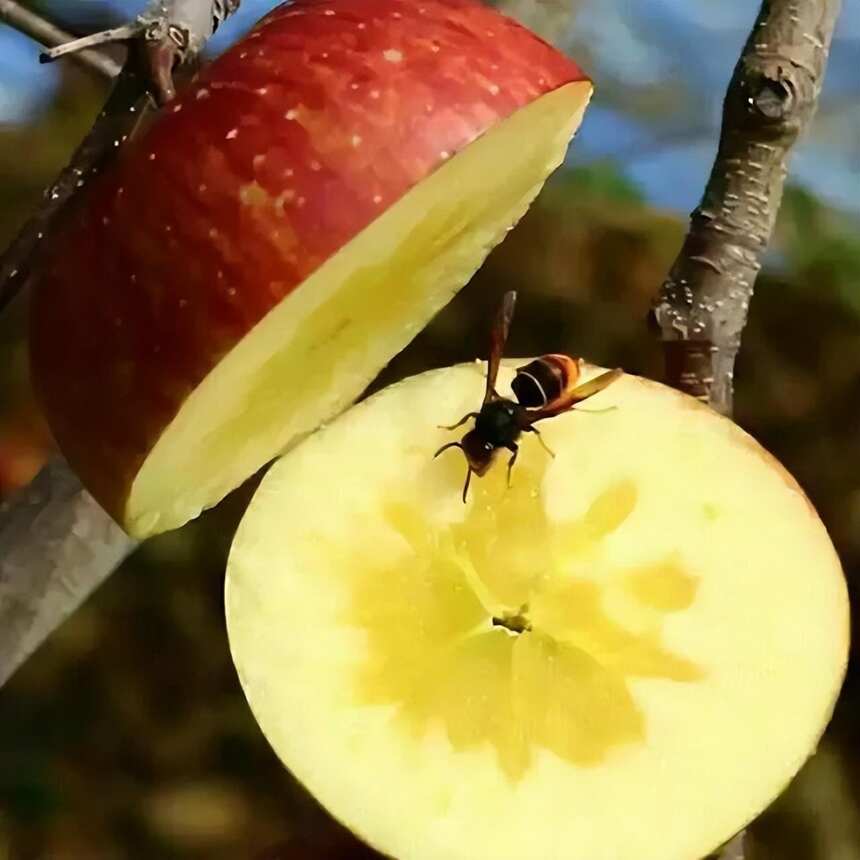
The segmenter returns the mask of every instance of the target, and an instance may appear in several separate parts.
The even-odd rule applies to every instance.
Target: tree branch
[[[47,633],[58,627],[134,548],[135,544],[95,503],[63,461],[57,460],[45,467],[31,484],[0,509],[0,687],[19,665],[40,645]]]
[[[115,567],[134,545],[85,491],[64,463],[54,462],[39,474],[31,489],[19,493],[4,507],[0,521],[0,685],[26,658]],[[173,94],[173,65],[194,58],[220,21],[239,6],[237,0],[153,0],[150,9],[139,19],[146,29],[130,44],[129,57],[101,114],[55,183],[46,191],[44,201],[0,259],[0,312],[26,284],[41,244],[64,209],[88,180],[101,171],[136,128],[143,114],[153,107],[153,97],[161,103]],[[94,542],[89,552],[82,549],[82,536]]]
[[[96,123],[74,153],[69,164],[45,192],[42,203],[36,212],[23,226],[16,237],[0,257],[0,314],[25,285],[37,256],[37,248],[48,234],[54,221],[78,191],[108,163],[121,144],[127,139],[151,105],[146,76],[138,54],[130,55]]]
[[[0,0],[0,21],[4,22],[38,42],[47,48],[51,48],[71,42],[74,37],[36,13],[22,6],[15,0]],[[121,67],[117,61],[102,52],[94,50],[84,50],[74,55],[74,59],[81,65],[108,78],[114,78],[119,74]]]
[[[678,257],[660,291],[654,310],[664,345],[667,382],[708,403],[726,415],[732,411],[734,365],[755,282],[777,217],[791,149],[814,113],[825,70],[832,35],[841,0],[765,0],[736,67],[725,98],[722,131],[717,157],[700,206],[692,213],[689,231]]]

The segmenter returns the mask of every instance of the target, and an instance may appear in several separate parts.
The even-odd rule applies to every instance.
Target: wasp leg
[[[470,466],[467,470],[467,473],[462,495],[462,500],[464,504],[467,502],[467,496],[471,478],[472,472],[473,471]]]
[[[548,454],[555,459],[556,455],[555,452],[547,446],[542,437],[542,433],[533,425],[527,428],[526,427],[527,432],[532,432],[538,437],[538,441],[546,452]]]
[[[460,442],[451,442],[446,444],[441,447],[435,452],[434,457],[435,458],[442,454],[445,451],[451,448],[460,448],[462,451],[462,446]]]
[[[517,443],[512,443],[508,446],[508,450],[512,451],[512,455],[508,462],[507,471],[507,484],[509,488],[511,485],[511,471],[517,459],[519,449]]]
[[[480,414],[477,412],[469,412],[455,424],[446,426],[447,425],[438,425],[438,429],[441,429],[450,431],[458,428],[471,418],[477,418]]]

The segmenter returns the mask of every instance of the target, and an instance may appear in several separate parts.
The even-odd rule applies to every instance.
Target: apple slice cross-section
[[[228,566],[226,612],[232,656],[254,716],[279,757],[331,813],[378,850],[400,860],[700,860],[742,828],[779,794],[814,749],[831,714],[845,671],[849,636],[847,595],[840,565],[823,525],[796,483],[774,459],[738,427],[688,396],[627,374],[588,401],[600,414],[569,412],[540,424],[551,458],[534,436],[523,437],[509,488],[503,459],[472,484],[467,505],[460,500],[465,464],[459,451],[434,460],[433,452],[454,435],[436,427],[452,423],[479,403],[485,382],[481,363],[423,373],[375,394],[293,448],[266,474],[236,534]],[[514,363],[501,368],[499,392],[506,392]]]
[[[141,538],[182,524],[216,502],[289,445],[349,405],[381,369],[461,287],[525,211],[551,171],[560,164],[590,98],[591,84],[577,66],[515,22],[472,0],[297,0],[270,13],[249,35],[209,66],[93,182],[52,243],[34,291],[31,341],[35,385],[59,447],[94,495],[129,532]]]

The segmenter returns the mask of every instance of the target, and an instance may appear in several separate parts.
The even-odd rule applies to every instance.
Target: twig
[[[49,635],[112,570],[133,545],[87,493],[65,464],[56,461],[40,473],[30,490],[17,494],[0,515],[0,685],[4,682],[28,655]],[[234,0],[226,7],[223,0],[152,0],[152,8],[140,18],[147,29],[130,45],[129,58],[99,118],[56,182],[46,192],[44,202],[0,259],[0,312],[27,282],[38,246],[68,203],[93,175],[101,171],[135,128],[144,112],[152,107],[152,96],[163,101],[172,91],[174,62],[194,58],[222,17],[239,6]],[[92,553],[81,550],[82,538],[95,541]]]
[[[764,0],[754,27],[740,57],[726,95],[719,149],[701,204],[692,214],[688,235],[654,306],[664,345],[667,382],[730,415],[732,410],[734,364],[761,260],[771,236],[781,199],[790,151],[814,113],[841,0]]]
[[[73,40],[73,36],[45,19],[36,13],[22,6],[15,0],[0,0],[0,20],[8,24],[48,48],[68,43]],[[85,50],[74,55],[74,59],[80,64],[108,78],[114,78],[119,74],[121,67],[119,63],[102,52],[93,50]]]
[[[67,55],[73,54],[106,44],[128,41],[140,35],[144,29],[144,25],[140,23],[133,23],[102,31],[75,39],[71,39],[45,51],[40,57],[41,62],[50,62]]]

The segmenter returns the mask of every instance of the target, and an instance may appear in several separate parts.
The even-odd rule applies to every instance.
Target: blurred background
[[[146,543],[0,692],[0,859],[369,857],[294,784],[270,751],[250,717],[229,660],[222,616],[223,567],[230,538],[251,490],[246,487],[189,527]],[[660,378],[660,352],[645,325],[649,304],[679,246],[688,212],[698,202],[715,151],[722,95],[759,4],[746,0],[505,0],[498,4],[573,55],[597,82],[596,97],[564,168],[555,175],[530,213],[447,310],[386,370],[378,384],[433,366],[471,358],[483,352],[488,318],[504,288],[522,291],[510,354],[565,351]],[[758,285],[738,367],[736,419],[784,462],[808,492],[833,535],[854,594],[860,575],[860,0],[845,0],[817,119],[794,159],[776,237]],[[71,64],[38,65],[38,46],[0,24],[0,247],[8,242],[99,111],[107,85]],[[860,675],[854,662],[831,728],[816,755],[785,794],[751,829],[749,859],[859,860],[860,844]],[[50,440],[28,391],[22,303],[0,319],[0,501],[28,482],[50,451]],[[143,4],[126,0],[46,0],[31,4],[78,33],[123,22]],[[212,40],[210,51],[217,54],[274,4],[268,0],[244,0],[241,12]]]

